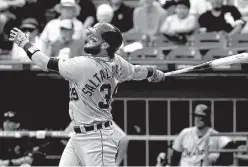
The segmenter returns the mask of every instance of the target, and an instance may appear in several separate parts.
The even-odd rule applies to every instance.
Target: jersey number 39
[[[99,108],[104,109],[108,109],[110,106],[110,99],[112,98],[111,89],[111,84],[107,83],[109,84],[104,84],[100,87],[100,91],[103,96],[103,98],[104,100],[99,102],[98,104]],[[112,93],[116,93],[117,87],[116,85],[114,92]]]
[[[79,98],[75,88],[73,87],[71,88],[70,89],[70,100],[73,101],[77,101]]]

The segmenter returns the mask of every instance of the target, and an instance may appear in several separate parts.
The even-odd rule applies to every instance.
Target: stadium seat
[[[168,39],[162,35],[153,39],[153,46],[156,47],[160,47],[171,48],[173,49],[177,47],[177,46],[176,44],[172,42]]]
[[[175,68],[178,69],[179,69],[192,66],[195,65],[194,61],[202,60],[202,56],[199,51],[199,50],[195,48],[184,47],[180,47],[176,49],[171,51],[166,58],[166,60],[185,61],[181,63],[179,63],[179,62],[175,64]],[[183,63],[186,61],[188,63]]]
[[[166,58],[168,60],[200,60],[202,59],[202,55],[200,54],[199,50],[195,48],[183,47],[178,47],[178,48],[171,51]]]
[[[180,46],[172,42],[165,37],[164,36],[161,36],[157,37],[154,39],[153,40],[152,46],[154,47],[158,47],[160,48],[162,53],[163,53],[165,57],[173,50],[179,47],[180,47]]]
[[[211,49],[213,50],[209,50],[206,54],[203,59],[207,61],[211,61],[212,60],[221,58],[233,55],[238,53],[237,51],[228,49]],[[214,71],[218,70],[241,70],[241,65],[239,64],[231,64],[233,65],[229,65],[217,67],[212,70],[216,70]]]
[[[161,51],[160,48],[154,47],[147,47],[140,49],[136,50],[133,52],[129,54],[128,59],[129,60],[163,60],[164,58],[164,56]]]
[[[123,41],[125,45],[128,44],[139,41],[143,40],[142,39],[143,34],[141,33],[134,32],[130,33],[126,33],[124,36],[123,34]]]
[[[247,51],[248,49],[248,34],[237,34],[231,37],[229,37],[227,45],[227,47],[233,50],[242,51]]]
[[[204,33],[200,34],[195,34],[192,38],[192,46],[196,47],[200,50],[205,49],[222,48],[226,45],[226,40],[224,36],[218,33]]]

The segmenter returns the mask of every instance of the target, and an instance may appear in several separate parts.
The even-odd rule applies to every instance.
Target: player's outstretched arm
[[[120,74],[119,78],[121,82],[131,80],[141,80],[148,79],[149,82],[160,82],[164,80],[165,78],[165,76],[163,72],[154,68],[146,66],[138,65],[134,65],[130,63],[121,57],[117,55],[117,59],[120,67]]]
[[[143,66],[139,65],[135,65],[134,68],[134,73],[132,79],[133,80],[139,80],[148,79],[149,82],[160,82],[164,80],[165,78],[164,73],[161,71],[151,67]]]
[[[22,32],[22,31],[17,28],[13,28],[10,33],[10,37],[9,39],[10,41],[14,41],[18,46],[24,49],[30,59],[43,70],[46,71],[48,70],[47,66],[50,59],[50,58],[39,50],[36,46],[32,45],[29,41],[29,34],[26,34]]]

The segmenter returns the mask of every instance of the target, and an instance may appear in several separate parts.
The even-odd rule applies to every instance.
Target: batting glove
[[[163,81],[165,78],[165,76],[163,72],[159,70],[154,69],[153,75],[150,77],[148,79],[149,82],[153,82],[157,83]]]
[[[26,33],[26,34],[17,28],[13,28],[10,33],[10,37],[9,40],[15,42],[19,47],[23,48],[25,45],[26,44],[29,42],[29,33]]]

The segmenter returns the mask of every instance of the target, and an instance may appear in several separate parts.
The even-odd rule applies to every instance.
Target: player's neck
[[[199,138],[203,137],[206,133],[208,131],[209,127],[205,126],[207,127],[200,128],[196,128],[196,133]]]
[[[93,55],[93,56],[101,59],[108,60],[110,59],[107,52],[105,50],[101,50],[100,53],[96,54],[98,55]]]

